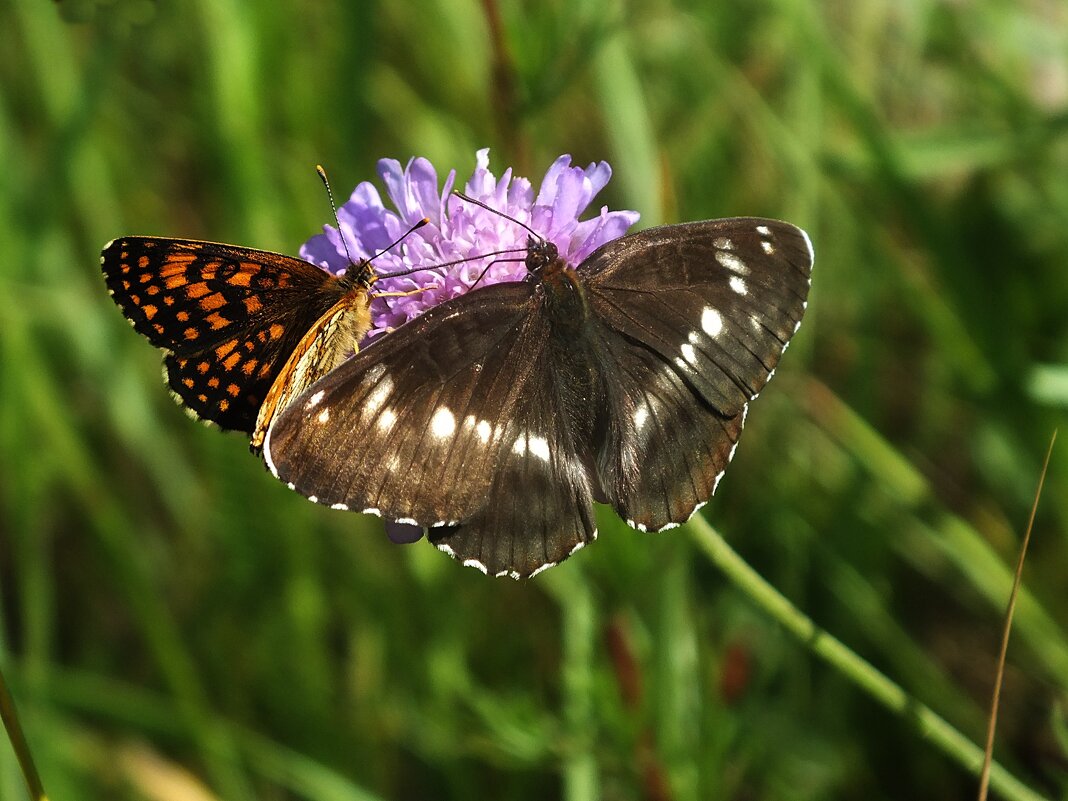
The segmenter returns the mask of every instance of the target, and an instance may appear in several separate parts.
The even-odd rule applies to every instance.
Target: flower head
[[[528,231],[502,214],[520,221],[557,246],[561,259],[575,267],[599,246],[622,235],[638,220],[638,212],[601,209],[599,215],[583,221],[578,220],[612,175],[607,162],[594,163],[584,168],[573,166],[569,155],[562,155],[550,166],[536,194],[529,180],[505,171],[498,180],[489,169],[489,150],[484,148],[476,153],[476,167],[464,187],[465,194],[502,213],[498,214],[452,195],[456,171],[450,171],[440,189],[436,171],[426,158],[414,158],[403,168],[397,160],[382,159],[377,168],[396,211],[385,208],[378,191],[369,181],[358,185],[347,202],[338,209],[338,219],[353,259],[375,257],[376,293],[422,291],[403,297],[375,297],[372,302],[372,326],[368,340],[399,326],[437,304],[467,292],[485,271],[479,286],[521,279],[527,274],[524,263]],[[341,273],[351,265],[338,230],[330,225],[301,248],[301,257],[332,272]],[[431,222],[382,253],[425,216]],[[390,278],[401,271],[409,274]]]

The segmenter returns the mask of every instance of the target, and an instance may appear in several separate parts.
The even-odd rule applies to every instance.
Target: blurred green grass
[[[478,146],[535,179],[558,153],[611,161],[616,175],[603,202],[643,211],[643,224],[741,214],[783,216],[809,229],[818,253],[810,314],[776,379],[752,414],[739,456],[706,514],[759,570],[813,618],[971,736],[980,739],[1008,574],[1050,431],[1064,419],[1068,332],[1068,8],[1041,2],[811,4],[790,0],[757,4],[557,2],[500,4],[500,40],[487,22],[487,2],[244,5],[228,0],[184,4],[13,1],[0,6],[0,243],[0,644],[39,766],[53,799],[183,798],[176,776],[224,799],[591,798],[971,798],[975,781],[780,630],[714,570],[688,536],[643,537],[604,517],[598,545],[533,582],[488,581],[425,546],[392,547],[373,521],[308,505],[269,478],[240,441],[189,422],[160,385],[158,353],[127,329],[99,279],[99,248],[124,232],[202,237],[292,252],[329,218],[314,164],[325,163],[338,191],[372,177],[377,158],[421,155],[466,174]],[[1010,658],[998,755],[1017,776],[1053,797],[1068,797],[1068,453],[1054,453]],[[0,799],[23,797],[13,756],[0,746]]]

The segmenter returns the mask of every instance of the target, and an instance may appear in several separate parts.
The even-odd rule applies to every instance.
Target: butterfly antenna
[[[370,261],[393,249],[395,247],[412,233],[430,223],[429,218],[425,217],[416,223],[403,234],[388,246],[376,253],[367,260]]]
[[[484,258],[512,253],[526,252],[526,247],[517,247],[484,253],[450,261],[424,265],[397,272],[379,275],[380,278],[391,278],[404,276],[419,272],[457,265],[469,262],[477,261]],[[506,259],[491,262],[491,265],[500,261],[513,261]],[[522,261],[522,259],[515,259],[514,261]]]
[[[329,201],[342,243],[347,257],[351,265],[358,266],[350,251],[339,219],[335,202],[331,186],[324,168],[317,163],[316,170],[327,191]]]
[[[316,165],[316,170],[326,189],[333,214],[346,255],[351,265],[358,266],[350,251],[338,216],[337,209],[329,180],[322,165]],[[413,232],[430,223],[429,218],[424,217],[411,227],[401,236],[387,247],[381,250],[366,260],[368,263],[382,254],[391,250]]]
[[[515,223],[525,229],[534,237],[543,242],[545,241],[544,237],[539,234],[526,224],[511,216],[457,190],[453,190],[452,194],[465,201],[483,208],[495,214]]]

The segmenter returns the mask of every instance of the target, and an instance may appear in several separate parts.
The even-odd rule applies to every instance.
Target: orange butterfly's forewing
[[[365,262],[349,276],[338,277],[300,259],[275,253],[210,242],[148,237],[123,237],[108,244],[102,252],[102,269],[110,294],[134,328],[165,352],[165,377],[177,400],[199,419],[250,434],[257,432],[260,407],[270,398],[272,409],[281,409],[311,382],[320,364],[336,364],[342,358],[327,342],[317,342],[313,330],[330,336],[326,329],[332,316],[344,319],[347,332],[358,340],[369,327],[368,292],[372,277]],[[292,358],[298,349],[309,359],[306,365]],[[273,388],[281,373],[286,375],[276,392]],[[269,425],[273,412],[264,417]]]

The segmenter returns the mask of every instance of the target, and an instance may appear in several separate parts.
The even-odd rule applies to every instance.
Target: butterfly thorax
[[[591,312],[583,283],[577,271],[560,258],[556,245],[549,241],[529,237],[527,245],[528,251],[525,263],[528,273],[528,279],[539,284],[546,311],[553,323],[551,330],[567,343],[582,335],[582,329],[590,319]]]
[[[547,350],[552,367],[552,384],[556,405],[569,422],[567,439],[573,443],[589,442],[597,426],[605,392],[604,382],[597,366],[601,360],[599,350],[598,323],[589,304],[587,289],[580,273],[559,257],[557,247],[549,241],[528,240],[527,268],[530,280],[536,282],[547,321]]]

